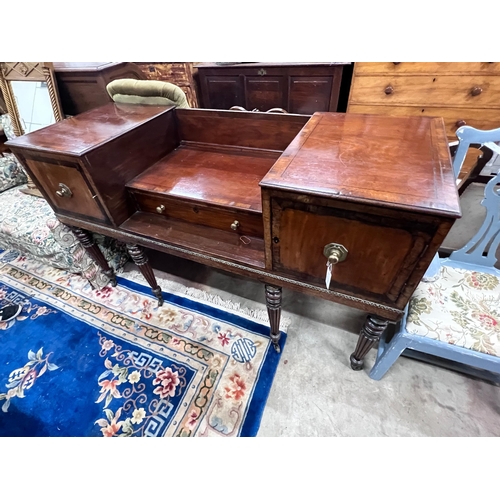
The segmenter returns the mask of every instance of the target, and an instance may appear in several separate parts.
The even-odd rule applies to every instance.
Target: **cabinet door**
[[[326,245],[336,243],[344,246],[348,250],[347,259],[333,267],[330,289],[368,299],[399,306],[398,302],[414,270],[437,230],[437,226],[430,222],[411,221],[399,218],[397,213],[385,216],[349,210],[347,203],[345,208],[336,208],[277,198],[271,198],[272,219],[271,238],[272,270],[288,274],[303,282],[324,286],[327,267],[327,259],[323,252]]]
[[[68,215],[84,216],[91,220],[102,221],[107,222],[107,218],[97,201],[86,180],[80,172],[78,164],[62,160],[44,159],[40,158],[36,160],[28,158],[24,158],[33,178],[37,179],[41,185],[45,195],[51,202],[56,212]],[[70,192],[67,196],[60,196],[56,193],[61,190],[61,183],[69,188]]]
[[[244,97],[244,91],[241,77],[236,76],[205,76],[201,86],[205,87],[203,96],[204,106],[213,109],[221,109],[225,110],[229,109],[233,106],[245,106]]]
[[[283,76],[247,76],[245,79],[246,109],[249,110],[257,109],[264,112],[276,107],[287,109],[284,94],[285,87]]]
[[[333,83],[333,76],[289,76],[289,106],[287,110],[292,113],[307,114],[312,114],[317,111],[330,111],[330,101]]]

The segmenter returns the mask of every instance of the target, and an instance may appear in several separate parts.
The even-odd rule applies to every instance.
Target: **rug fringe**
[[[241,303],[229,299],[225,299],[218,295],[202,290],[193,287],[189,287],[174,281],[164,278],[156,277],[157,282],[163,291],[186,297],[208,305],[212,305],[242,317],[251,319],[261,324],[269,325],[267,309],[255,309],[241,306]],[[149,286],[147,282],[139,271],[133,269],[124,271],[118,275],[125,278],[143,285]],[[286,334],[291,323],[291,319],[286,317],[281,317],[279,329]]]

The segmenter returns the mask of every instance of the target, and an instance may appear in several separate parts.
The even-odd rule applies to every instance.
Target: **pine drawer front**
[[[500,83],[498,76],[465,75],[460,77],[449,75],[440,75],[434,76],[430,75],[416,76],[389,75],[385,76],[358,76],[354,78],[351,89],[350,104],[408,105],[449,106],[480,108],[499,107]]]
[[[88,182],[82,174],[78,163],[65,160],[57,160],[49,158],[41,158],[35,159],[25,158],[28,168],[31,170],[33,178],[37,179],[46,195],[52,203],[55,211],[65,214],[83,215],[98,221],[108,221],[107,217],[97,201],[97,196],[93,192]]]
[[[159,195],[153,195],[149,193],[137,191],[133,191],[133,195],[136,201],[138,210],[148,213],[158,214],[166,218],[178,219],[187,222],[201,225],[223,230],[232,231],[243,236],[263,238],[263,222],[261,213],[220,207],[187,200]]]
[[[349,107],[349,112],[363,114],[388,114],[392,116],[428,116],[441,117],[444,119],[447,137],[452,140],[456,139],[456,131],[460,126],[467,125],[483,130],[487,130],[500,127],[500,109],[481,109],[457,107],[410,106],[389,106],[354,104]]]
[[[387,211],[382,215],[365,213],[344,208],[336,208],[305,203],[274,197],[271,201],[272,223],[272,269],[291,276],[301,281],[325,287],[327,258],[324,254],[325,246],[331,243],[343,245],[348,252],[345,260],[333,266],[330,290],[356,295],[390,304],[397,304],[399,297],[421,257],[427,250],[429,244],[438,230],[438,224],[413,220],[405,220]]]
[[[500,62],[402,62],[389,62],[373,63],[361,62],[355,64],[355,69],[356,75],[377,74],[382,74],[386,75],[393,74],[431,74],[435,76],[441,74],[456,74],[460,75],[477,74],[483,74],[500,75]]]

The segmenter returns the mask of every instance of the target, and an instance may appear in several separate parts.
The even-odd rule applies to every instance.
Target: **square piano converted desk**
[[[361,369],[366,354],[390,322],[397,321],[455,219],[461,216],[443,119],[425,117],[390,117],[322,112],[309,116],[130,105],[110,103],[8,142],[62,222],[69,224],[92,256],[109,274],[113,273],[88,234],[91,230],[123,241],[162,305],[161,293],[142,247],[152,248],[264,282],[273,344],[278,349],[282,286],[355,307],[369,313],[350,361],[352,369]],[[325,281],[328,263],[332,271],[329,290]]]

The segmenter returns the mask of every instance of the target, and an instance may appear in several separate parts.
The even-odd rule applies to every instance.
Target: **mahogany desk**
[[[366,354],[390,322],[397,321],[455,219],[461,215],[444,125],[441,118],[417,117],[390,117],[322,112],[311,116],[127,105],[111,103],[7,142],[62,221],[70,226],[97,262],[112,276],[111,270],[89,234],[90,230],[124,241],[134,261],[140,268],[162,305],[161,293],[142,247],[155,249],[264,282],[273,344],[278,349],[282,286],[355,307],[369,313],[350,361],[352,369],[361,369]],[[328,262],[333,270],[328,290],[325,280]]]

